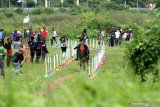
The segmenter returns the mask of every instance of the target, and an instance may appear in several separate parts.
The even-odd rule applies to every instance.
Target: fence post
[[[96,50],[98,47],[98,40],[96,40]]]
[[[57,62],[56,67],[58,67],[58,54],[56,54],[56,64]]]
[[[88,77],[90,77],[91,73],[91,69],[90,60],[89,61],[89,67],[88,71],[89,69]]]
[[[91,75],[93,73],[94,69],[94,61],[92,57],[92,68]]]
[[[60,59],[59,57],[60,62],[59,60],[60,63],[60,67],[62,64],[62,53],[60,53]]]
[[[50,72],[52,72],[52,59],[53,58],[49,57],[50,61]]]
[[[47,66],[47,58],[45,58],[45,63],[46,75],[48,73]]]
[[[54,54],[54,71],[56,68],[56,57],[55,59],[56,56]]]
[[[92,49],[92,44],[91,40],[93,39],[90,39],[89,44],[90,45],[90,49]]]

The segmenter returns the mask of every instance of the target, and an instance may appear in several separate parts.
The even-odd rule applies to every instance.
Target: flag
[[[29,15],[27,16],[23,19],[23,23],[27,23],[31,20],[30,19]]]

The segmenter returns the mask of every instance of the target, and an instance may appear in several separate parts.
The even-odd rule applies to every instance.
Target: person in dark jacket
[[[0,42],[0,64],[1,76],[3,76],[3,80],[5,78],[5,74],[4,65],[4,58],[6,54],[5,49],[3,46],[3,44],[1,40]]]
[[[36,61],[34,62],[39,63],[40,58],[42,53],[42,42],[41,35],[38,35],[37,41],[35,45],[36,57]]]
[[[12,59],[12,53],[11,40],[9,37],[7,40],[7,44],[6,42],[4,46],[5,48],[6,50],[7,48],[7,60],[6,61],[7,67],[10,67],[11,57]]]
[[[30,61],[32,64],[34,57],[36,49],[35,46],[36,46],[36,42],[34,41],[34,37],[30,37],[29,42],[28,40],[30,51],[30,58],[31,56]]]
[[[18,75],[17,74],[21,75],[20,67],[23,67],[21,66],[24,60],[24,56],[23,53],[24,53],[22,48],[20,48],[18,52],[17,52],[12,56],[14,56],[13,61],[15,69],[14,75]]]

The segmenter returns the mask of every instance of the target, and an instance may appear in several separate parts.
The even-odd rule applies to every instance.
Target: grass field
[[[34,63],[30,64],[28,59],[28,62],[23,64],[23,66],[21,69],[23,75],[14,76],[14,70],[13,66],[6,68],[6,77],[5,81],[0,77],[0,107],[145,107],[143,106],[152,107],[159,107],[160,103],[160,86],[159,82],[152,83],[152,75],[147,76],[148,81],[141,84],[139,77],[134,74],[132,69],[125,58],[125,45],[123,44],[122,46],[114,47],[113,48],[106,46],[105,62],[104,63],[96,78],[89,80],[88,77],[88,70],[82,71],[79,68],[79,62],[74,61],[63,69],[57,72],[49,78],[41,78],[45,71],[45,66],[44,62],[37,64]],[[147,27],[152,22],[154,18],[154,14],[147,13],[124,11],[114,11],[110,10],[102,13],[95,14],[91,13],[83,13],[79,15],[70,15],[63,13],[57,13],[49,15],[44,14],[38,15],[30,15],[31,19],[30,23],[25,25],[22,24],[23,19],[27,15],[20,15],[16,14],[12,17],[7,17],[1,12],[0,20],[1,22],[0,27],[5,29],[8,37],[17,26],[20,31],[24,28],[28,28],[31,24],[35,30],[37,23],[40,28],[46,25],[49,32],[49,36],[51,36],[52,27],[55,27],[59,37],[63,32],[71,38],[76,38],[77,35],[81,34],[81,30],[87,28],[89,32],[93,32],[96,28],[99,23],[108,27],[114,26],[120,27],[124,27],[130,24],[136,23],[139,27],[135,26],[134,27],[139,30],[140,26],[144,26]],[[60,53],[60,49],[56,49],[50,46],[48,48],[50,53],[47,56],[51,56],[56,53]],[[89,34],[89,38],[93,37],[98,34],[93,35]]]
[[[144,83],[140,83],[138,78],[132,73],[132,69],[126,65],[126,61],[124,57],[125,46],[115,47],[111,48],[106,45],[106,52],[105,61],[102,68],[99,72],[95,79],[88,80],[88,71],[79,71],[79,64],[74,61],[70,65],[59,71],[53,75],[49,78],[43,78],[31,85],[31,83],[44,73],[45,71],[44,63],[38,64],[38,65],[33,63],[32,65],[28,63],[23,65],[22,69],[23,75],[19,76],[13,76],[13,67],[7,68],[6,71],[7,77],[5,81],[5,90],[4,85],[2,78],[0,81],[1,86],[0,91],[0,96],[2,96],[0,103],[1,107],[38,107],[36,106],[43,107],[47,106],[52,107],[131,107],[140,107],[147,104],[152,106],[148,107],[158,107],[160,104],[160,93],[159,95],[160,86],[158,82],[153,84],[151,80]],[[50,53],[51,54],[58,51],[53,48],[54,47],[49,47]]]

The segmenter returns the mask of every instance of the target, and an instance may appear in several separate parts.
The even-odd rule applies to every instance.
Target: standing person
[[[97,37],[98,41],[99,46],[101,44],[102,36],[101,31],[99,31],[98,34],[98,39]]]
[[[115,43],[115,31],[114,29],[111,33],[111,39],[110,37],[111,47],[113,47]]]
[[[67,35],[62,34],[62,38],[61,36],[60,40],[62,44],[61,47],[62,51],[62,55],[64,52],[66,54],[67,45],[68,39],[66,36]]]
[[[35,50],[36,42],[34,41],[34,37],[30,37],[29,46],[30,50],[30,54],[31,58],[30,57],[30,62],[33,63],[34,56],[35,54]]]
[[[48,32],[46,28],[47,27],[43,27],[43,29],[41,33],[42,37],[42,38],[46,44],[46,37],[48,36]]]
[[[4,33],[3,29],[0,29],[0,42],[1,40],[3,47],[4,45]]]
[[[30,26],[29,31],[29,36],[30,38],[33,34],[33,31],[32,26]]]
[[[28,38],[28,34],[26,29],[24,29],[23,34],[24,42],[26,45]]]
[[[54,28],[52,30],[52,34],[51,45],[53,45],[53,39],[55,43],[56,42],[57,45],[57,34]]]
[[[38,35],[37,41],[35,45],[36,57],[36,61],[34,62],[39,63],[40,58],[42,53],[42,42],[41,35],[42,34]]]
[[[45,43],[43,41],[42,43],[42,61],[44,61],[46,57],[46,54],[49,53]]]
[[[7,60],[6,61],[7,67],[10,67],[11,57],[12,57],[12,53],[11,40],[9,37],[7,40],[7,44],[6,42],[4,46],[7,50]]]
[[[13,33],[13,38],[12,36],[13,40],[13,41],[17,41],[16,40],[18,36],[17,27]]]
[[[18,53],[17,51],[14,55],[13,63],[14,63],[15,70],[14,75],[18,75],[17,74],[21,75],[20,67],[23,67],[21,66],[23,62],[22,62],[24,59],[23,53],[23,49],[21,47],[18,51]]]
[[[23,46],[21,42],[19,41],[19,37],[17,37],[15,42],[14,43],[14,53],[18,52],[20,48],[23,48]]]
[[[102,45],[104,42],[105,31],[103,30],[101,31],[102,41]]]
[[[115,44],[116,46],[120,43],[119,42],[120,33],[118,29],[117,30],[115,33]]]
[[[5,49],[3,46],[2,41],[0,41],[0,64],[1,76],[3,76],[3,80],[5,78],[5,74],[4,65],[4,58],[6,54]]]
[[[108,29],[106,30],[107,34],[108,44],[110,48],[111,45],[111,35],[112,29]]]

